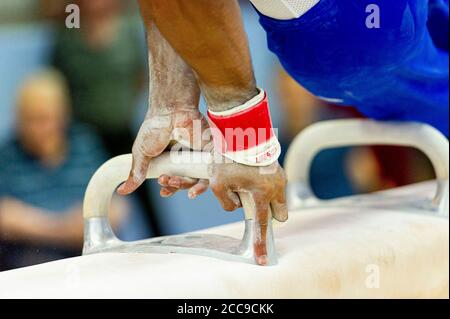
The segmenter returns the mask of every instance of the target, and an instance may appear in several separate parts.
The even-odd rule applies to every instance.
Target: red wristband
[[[269,110],[267,96],[262,89],[260,94],[245,104],[228,111],[220,112],[214,112],[208,111],[208,116],[214,141],[215,149],[224,156],[242,164],[253,166],[264,166],[269,165],[277,161],[281,151],[281,148],[273,129]]]

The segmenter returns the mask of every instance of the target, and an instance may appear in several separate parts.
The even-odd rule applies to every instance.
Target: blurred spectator
[[[38,12],[39,4],[36,0],[23,0],[19,1],[15,0],[2,0],[0,3],[0,24],[5,24],[23,22],[27,22],[31,21],[36,20],[39,16]]]
[[[370,147],[335,148],[321,151],[313,161],[311,169],[311,186],[317,196],[323,199],[329,199],[361,193],[368,193],[406,185],[427,180],[434,178],[432,166],[424,154],[417,150],[405,147],[387,146],[372,146]],[[285,72],[281,70],[278,79],[278,91],[280,96],[282,112],[284,122],[281,134],[281,142],[286,145],[285,150],[294,137],[302,130],[313,123],[324,120],[340,118],[361,118],[361,114],[351,107],[342,108],[318,99],[302,87]]]
[[[283,70],[280,70],[277,82],[280,97],[283,119],[284,122],[280,140],[283,146],[283,150],[286,151],[291,141],[302,130],[315,122],[328,119],[347,117],[351,117],[354,111],[350,108],[338,108],[318,99],[301,86]],[[310,177],[311,186],[316,195],[320,198],[325,199],[330,199],[354,194],[355,190],[351,181],[346,173],[346,160],[349,152],[349,148],[336,148],[322,151],[315,158],[312,164]]]
[[[90,124],[97,129],[102,138],[110,157],[132,152],[131,151],[135,136],[132,126],[140,95],[143,92],[147,67],[145,56],[145,40],[143,34],[141,21],[125,14],[125,2],[118,0],[79,0],[74,2],[80,6],[81,25],[79,29],[67,29],[62,22],[57,33],[53,61],[54,65],[66,76],[69,85],[73,103],[73,111],[75,119]],[[159,234],[158,224],[153,215],[153,208],[150,202],[146,186],[139,189],[136,193],[142,208],[147,214],[148,224],[152,227],[155,234]]]
[[[86,127],[79,125],[70,125],[69,99],[62,75],[54,71],[43,71],[28,78],[20,89],[17,99],[16,122],[17,137],[11,140],[0,149],[0,258],[1,270],[25,266],[80,254],[82,245],[83,229],[81,204],[87,184],[91,176],[106,158],[100,142]],[[127,205],[122,199],[116,199],[112,206],[111,212],[113,227],[117,227],[127,214]]]
[[[407,185],[433,179],[435,178],[434,170],[432,164],[426,155],[414,148],[394,146],[373,146],[369,148],[357,148],[352,151],[347,162],[347,170],[353,183],[360,192],[368,193]]]
[[[74,117],[78,120],[91,124],[97,128],[103,139],[111,155],[117,155],[130,152],[134,137],[130,129],[135,106],[137,105],[139,95],[142,91],[147,67],[145,63],[143,40],[139,21],[135,21],[122,15],[122,2],[118,0],[79,0],[81,15],[81,28],[77,29],[60,28],[56,40],[53,61],[55,65],[67,78],[72,97]]]

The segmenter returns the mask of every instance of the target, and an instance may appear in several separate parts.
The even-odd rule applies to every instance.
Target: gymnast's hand
[[[178,142],[194,150],[202,150],[210,141],[201,139],[193,140],[193,131],[197,128],[202,132],[209,127],[207,122],[198,109],[200,94],[200,89],[194,74],[190,67],[177,54],[160,33],[152,21],[146,19],[149,49],[150,89],[150,108],[137,136],[132,149],[133,159],[132,167],[127,181],[119,187],[118,194],[127,195],[133,192],[145,181],[148,168],[151,159],[161,154],[169,145],[173,141]],[[203,186],[204,182],[200,181],[199,185],[198,190]],[[163,196],[165,191],[161,190]]]
[[[264,168],[248,166],[236,163],[226,163],[222,157],[221,161],[213,160],[209,167],[210,181],[211,188],[221,204],[226,211],[233,211],[242,206],[238,193],[246,192],[251,194],[255,203],[256,219],[256,240],[254,244],[255,258],[258,264],[263,265],[267,264],[267,252],[266,241],[269,212],[269,208],[271,208],[272,216],[277,220],[281,222],[287,221],[288,213],[285,196],[286,179],[283,170],[277,162]],[[162,175],[159,179],[159,183],[162,187],[161,192],[165,196],[171,196],[177,191],[183,189],[189,189],[188,193],[190,198],[194,198],[199,194],[204,192],[208,186],[208,182],[190,179],[179,176],[174,176]],[[215,154],[213,158],[221,155]]]
[[[169,145],[173,140],[194,150],[202,150],[207,141],[194,142],[192,137],[196,124],[203,131],[209,127],[202,114],[198,111],[197,106],[181,105],[163,111],[159,110],[151,110],[142,125],[140,129],[132,149],[133,159],[132,168],[129,176],[126,182],[119,187],[118,193],[122,195],[126,195],[135,191],[145,180],[149,165],[151,159],[161,154]],[[201,189],[205,182],[201,180],[193,190]],[[161,196],[167,196],[167,189],[161,189]],[[193,182],[193,186],[198,183],[193,180],[189,180]]]

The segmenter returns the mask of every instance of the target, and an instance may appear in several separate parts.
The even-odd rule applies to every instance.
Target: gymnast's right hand
[[[119,187],[118,194],[127,195],[133,192],[145,181],[150,161],[162,153],[172,141],[178,142],[194,150],[202,150],[209,142],[202,139],[193,142],[193,135],[194,129],[200,129],[201,133],[209,127],[207,122],[198,109],[200,94],[200,89],[193,71],[178,55],[160,33],[154,24],[150,21],[146,21],[149,46],[150,93],[150,108],[137,136],[132,149],[133,159],[132,167],[127,181]]]
[[[119,187],[118,193],[122,195],[127,195],[135,191],[145,180],[149,165],[151,159],[160,155],[169,145],[173,140],[180,143],[195,150],[201,150],[207,145],[207,141],[193,141],[193,132],[196,126],[203,132],[208,128],[208,124],[206,120],[199,111],[196,105],[181,105],[163,109],[157,108],[150,110],[140,129],[132,149],[133,159],[132,167],[127,181]]]

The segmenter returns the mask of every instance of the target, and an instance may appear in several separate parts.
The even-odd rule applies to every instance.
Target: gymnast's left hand
[[[288,213],[285,196],[286,178],[283,170],[280,165],[276,162],[264,168],[248,166],[219,159],[218,161],[212,161],[209,166],[209,183],[213,191],[223,208],[227,211],[233,211],[242,206],[239,194],[244,193],[250,194],[255,208],[255,240],[254,244],[255,260],[259,265],[267,265],[267,235],[269,218],[272,217],[281,222],[285,222],[288,218]],[[200,184],[198,180],[192,180],[184,177],[163,175],[159,179],[159,183],[162,188],[161,192],[170,196],[180,190],[185,189],[189,189],[188,193],[190,198],[194,198],[200,193],[204,192],[208,186],[208,181],[204,181]],[[213,154],[214,158],[221,155]]]

